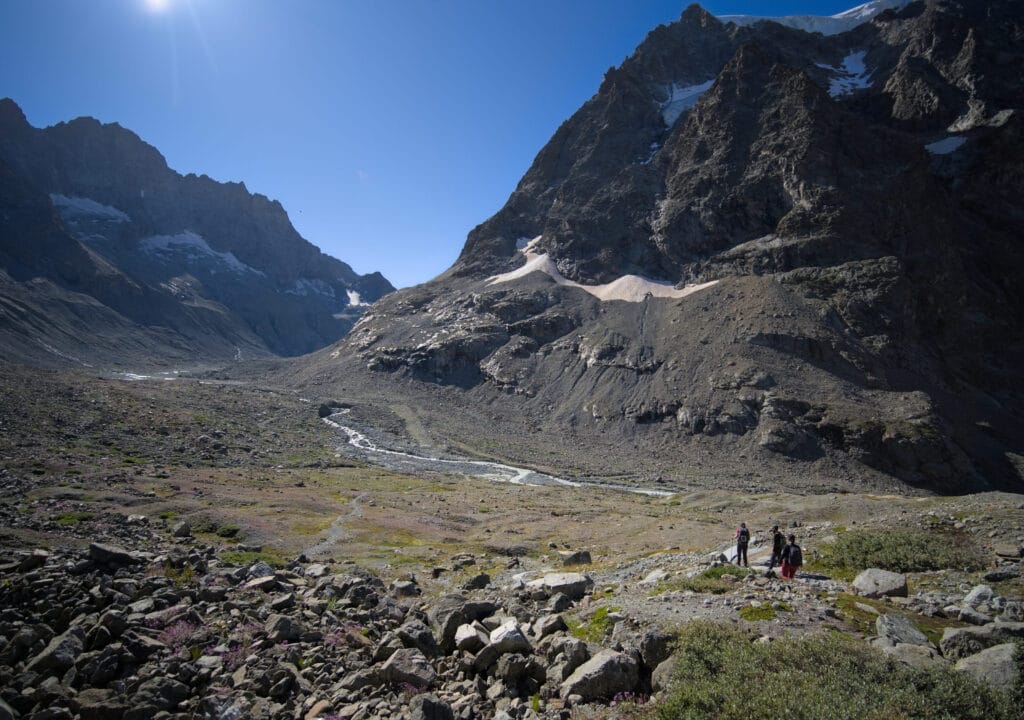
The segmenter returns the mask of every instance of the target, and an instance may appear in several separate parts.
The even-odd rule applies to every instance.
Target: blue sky
[[[380,269],[397,287],[424,282],[449,267],[460,251],[469,230],[501,208],[538,151],[560,124],[595,92],[607,67],[620,64],[656,25],[675,20],[688,3],[657,0],[65,0],[1,0],[0,5],[0,96],[14,99],[37,128],[84,115],[125,126],[161,151],[174,170],[208,175],[219,181],[244,181],[250,190],[280,200],[301,235],[362,273]],[[703,5],[715,14],[835,14],[858,3],[854,2],[708,2]]]

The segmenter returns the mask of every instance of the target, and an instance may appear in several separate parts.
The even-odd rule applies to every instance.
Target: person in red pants
[[[802,550],[800,546],[796,544],[796,538],[794,534],[789,534],[787,545],[783,548],[781,556],[782,560],[781,571],[782,578],[793,579],[797,571],[802,565]]]

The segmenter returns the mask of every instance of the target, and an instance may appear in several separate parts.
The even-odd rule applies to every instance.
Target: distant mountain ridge
[[[1017,2],[900,2],[830,35],[769,20],[730,24],[691,4],[673,24],[657,27],[622,65],[608,70],[596,94],[554,133],[500,211],[472,231],[454,267],[433,282],[387,296],[335,347],[300,362],[298,373],[322,383],[364,368],[388,391],[448,399],[460,412],[423,410],[467,446],[503,450],[521,462],[558,455],[584,474],[631,473],[679,481],[710,471],[755,485],[784,473],[821,488],[863,483],[951,492],[990,487],[1024,488],[1024,259],[1024,159],[1022,18]]]
[[[107,329],[110,344],[93,359],[101,363],[118,360],[115,337],[126,341],[132,361],[146,356],[145,346],[152,344],[154,357],[166,352],[178,358],[225,358],[268,354],[295,355],[314,350],[342,337],[368,304],[394,289],[380,274],[358,275],[347,264],[324,254],[296,232],[279,202],[249,192],[242,183],[219,183],[205,176],[181,175],[170,169],[158,151],[121,126],[81,118],[42,129],[33,128],[13,100],[0,100],[0,178],[3,182],[0,266],[5,273],[0,294],[9,294],[0,330],[9,340],[4,349],[9,358],[39,361],[61,357],[39,342],[76,357],[92,356],[93,345],[66,324],[66,311],[92,313],[92,320]]]

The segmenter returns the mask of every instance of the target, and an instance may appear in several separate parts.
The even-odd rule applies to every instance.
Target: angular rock
[[[265,627],[268,637],[271,642],[278,643],[286,641],[294,641],[299,639],[303,632],[301,624],[290,616],[279,614],[275,614],[270,616],[266,622]]]
[[[577,550],[575,551],[560,551],[559,554],[562,560],[562,565],[566,567],[593,563],[589,550]]]
[[[650,630],[645,632],[641,640],[639,649],[642,663],[646,667],[652,670],[656,668],[671,655],[672,645],[675,639],[672,634],[659,630]]]
[[[96,563],[113,567],[140,564],[143,560],[139,555],[128,550],[117,546],[100,543],[91,543],[89,547],[89,556]]]
[[[957,628],[945,628],[940,644],[940,649],[944,657],[956,660],[972,655],[992,646],[1024,640],[1024,623],[1000,623],[989,624],[981,627]]]
[[[990,586],[981,584],[974,587],[965,597],[963,603],[969,606],[975,607],[992,599],[996,595]]]
[[[390,591],[393,596],[397,598],[411,597],[415,597],[421,594],[421,588],[415,582],[406,580],[396,580],[391,583],[390,587]]]
[[[489,644],[495,648],[499,654],[514,653],[532,653],[532,646],[515,619],[510,619],[491,632]]]
[[[66,632],[53,638],[45,648],[29,662],[26,668],[27,671],[44,673],[49,672],[60,674],[72,667],[84,648],[84,631],[79,627],[71,627]]]
[[[418,688],[426,688],[431,686],[437,678],[436,672],[422,652],[414,648],[403,648],[392,654],[381,668],[381,673],[385,681],[392,683],[407,683]]]
[[[192,534],[190,524],[184,521],[180,521],[172,526],[172,536],[178,538],[184,538],[191,537]]]
[[[904,615],[890,614],[876,617],[876,631],[879,637],[884,638],[895,644],[905,644],[923,646],[927,646],[931,644],[927,637]]]
[[[463,589],[468,590],[484,589],[490,584],[491,580],[489,574],[481,572],[468,579],[463,585]]]
[[[557,632],[563,631],[567,629],[566,623],[560,614],[547,615],[537,619],[534,624],[532,630],[534,637],[538,639],[542,639]]]
[[[993,549],[995,554],[999,557],[1010,559],[1019,559],[1024,556],[1024,547],[1019,544],[1004,543],[995,546]]]
[[[462,625],[457,629],[455,637],[455,645],[457,649],[472,653],[476,653],[482,648],[490,642],[490,634],[485,627],[477,622]]]
[[[875,568],[862,571],[856,578],[853,583],[854,592],[859,595],[870,598],[877,598],[885,596],[907,597],[907,578],[905,574],[896,573]]]
[[[454,714],[450,705],[446,702],[431,694],[420,694],[415,696],[409,704],[410,720],[454,720]]]
[[[925,645],[902,643],[897,643],[891,646],[881,648],[883,653],[912,667],[924,669],[942,665],[946,662],[934,648]]]
[[[668,689],[674,676],[676,667],[676,658],[669,657],[656,666],[651,676],[651,686],[652,692],[657,693]]]
[[[962,622],[978,626],[985,625],[992,622],[993,618],[969,606],[967,606],[960,609],[958,615],[958,619]]]
[[[573,600],[580,600],[593,585],[593,581],[588,575],[577,573],[549,573],[542,578],[527,583],[527,587],[541,589],[551,595],[561,593]]]
[[[419,620],[414,619],[407,622],[396,631],[399,638],[405,647],[417,648],[428,657],[434,657],[440,655],[440,648],[430,629]]]
[[[583,702],[590,702],[614,697],[618,693],[633,692],[637,689],[639,682],[639,666],[637,660],[630,655],[606,649],[602,651],[575,670],[569,678],[562,683],[559,694],[563,699],[573,695],[581,696]]]
[[[1015,654],[1021,647],[1016,643],[1004,643],[987,648],[977,653],[958,661],[955,665],[956,670],[967,673],[997,689],[1011,691],[1020,686],[1022,679],[1015,658]]]

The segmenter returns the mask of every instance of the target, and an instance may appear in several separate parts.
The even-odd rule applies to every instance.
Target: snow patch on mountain
[[[51,201],[64,220],[73,221],[85,219],[94,220],[101,220],[116,223],[130,222],[131,218],[124,212],[114,207],[102,204],[92,199],[81,197],[71,197],[60,194],[50,194]]]
[[[517,249],[525,255],[527,262],[515,270],[488,278],[487,284],[492,285],[516,280],[536,272],[541,272],[549,276],[556,284],[581,289],[603,301],[619,300],[629,302],[642,302],[649,296],[665,298],[681,298],[716,284],[717,280],[705,283],[677,288],[670,283],[650,279],[635,275],[625,275],[610,283],[598,285],[585,285],[565,278],[560,272],[549,254],[536,252],[536,246],[543,236],[539,236],[528,241],[524,238],[517,241]]]
[[[359,292],[351,290],[346,290],[350,305],[356,307],[369,307],[370,303],[363,301]]]
[[[874,0],[831,16],[798,15],[777,17],[745,15],[723,15],[717,16],[720,21],[743,26],[748,26],[764,21],[769,21],[811,33],[820,33],[824,35],[835,35],[852,29],[870,20],[883,11],[890,9],[897,10],[909,4],[913,0]]]
[[[230,252],[219,252],[211,248],[203,237],[191,231],[185,231],[175,235],[160,235],[148,237],[140,241],[139,246],[141,251],[167,258],[174,255],[183,256],[186,262],[192,263],[213,262],[224,266],[229,270],[237,274],[249,273],[264,276],[264,273],[240,261]]]
[[[705,82],[693,85],[681,86],[675,83],[666,88],[668,99],[661,104],[661,111],[664,122],[669,127],[673,126],[682,113],[693,108],[703,93],[707,91],[714,83],[714,78]]]
[[[835,75],[830,79],[829,94],[833,97],[839,97],[853,92],[860,89],[872,88],[871,72],[867,70],[864,60],[867,51],[856,51],[850,53],[844,58],[841,66],[837,67],[822,63],[817,63],[817,66],[831,71]]]
[[[953,135],[929,144],[925,146],[926,151],[934,155],[944,155],[949,154],[959,149],[962,145],[966,143],[966,138],[959,135]]]

